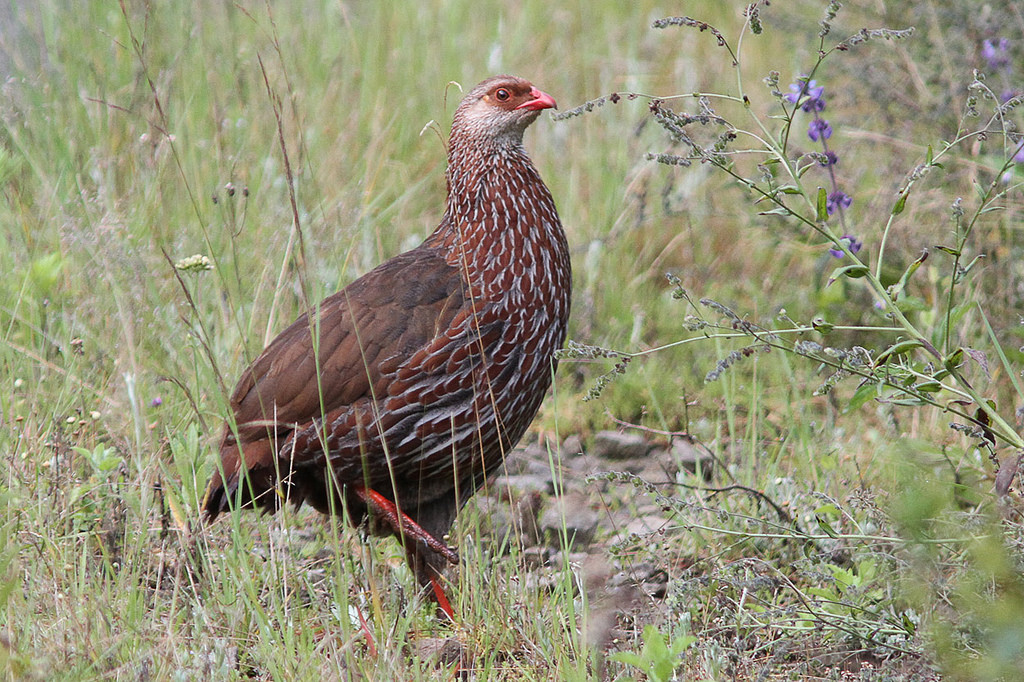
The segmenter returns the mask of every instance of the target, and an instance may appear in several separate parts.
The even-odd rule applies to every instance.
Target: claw
[[[432,551],[441,555],[453,565],[457,565],[459,561],[457,553],[450,547],[426,531],[407,515],[399,510],[395,503],[374,490],[364,486],[353,486],[353,491],[372,511],[377,517],[384,520],[400,538],[407,540],[413,540]]]

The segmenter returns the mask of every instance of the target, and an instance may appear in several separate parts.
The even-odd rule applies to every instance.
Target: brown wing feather
[[[278,503],[269,490],[277,484],[276,459],[280,447],[296,428],[306,428],[315,420],[343,410],[369,396],[387,394],[386,378],[402,360],[428,344],[463,306],[463,286],[459,271],[449,266],[433,247],[421,247],[391,259],[322,302],[314,312],[312,329],[309,315],[304,315],[282,332],[243,373],[231,397],[235,428],[226,425],[220,450],[224,478],[217,472],[208,486],[204,507],[211,517],[226,509],[240,482],[242,468],[248,472],[250,488],[243,493],[243,503],[272,508]],[[323,380],[317,381],[317,367]],[[380,357],[385,347],[388,357]]]

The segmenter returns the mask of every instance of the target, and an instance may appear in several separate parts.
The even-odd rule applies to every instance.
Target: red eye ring
[[[511,98],[511,94],[509,90],[505,88],[500,88],[495,92],[495,96],[498,101],[505,102]]]

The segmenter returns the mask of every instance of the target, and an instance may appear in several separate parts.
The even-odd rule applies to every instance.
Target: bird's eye
[[[510,99],[511,95],[510,91],[504,88],[500,88],[495,92],[495,96],[498,101],[504,102]]]

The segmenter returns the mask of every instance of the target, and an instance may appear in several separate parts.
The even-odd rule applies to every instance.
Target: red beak
[[[532,86],[530,93],[532,99],[516,107],[516,109],[541,110],[551,108],[557,108],[556,102],[550,95]]]

